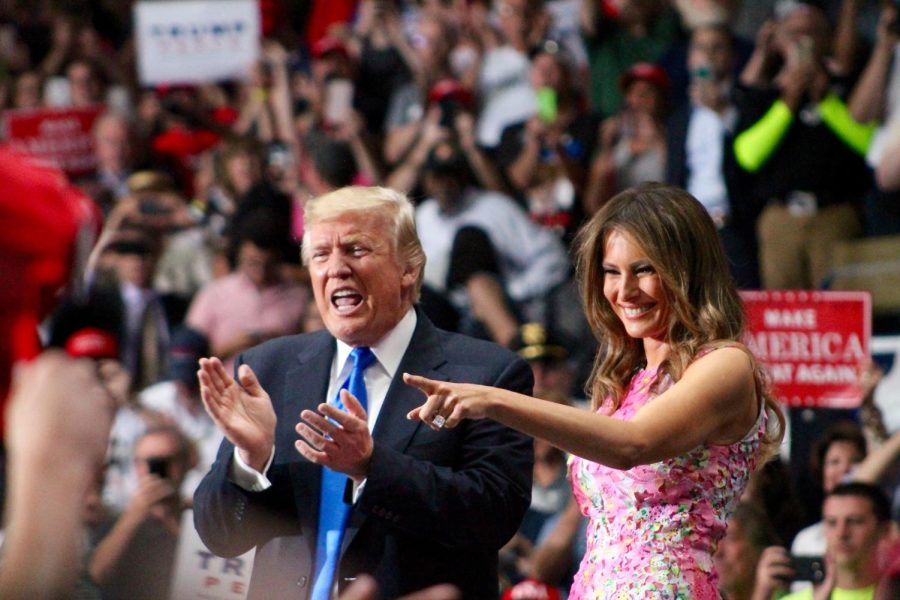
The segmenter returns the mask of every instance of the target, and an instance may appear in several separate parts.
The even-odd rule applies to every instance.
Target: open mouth
[[[637,318],[647,313],[653,309],[654,305],[651,304],[638,307],[621,307],[626,317],[631,318]]]
[[[332,304],[339,313],[347,313],[351,312],[363,302],[364,298],[358,291],[348,288],[344,288],[336,291],[332,294],[331,299]]]

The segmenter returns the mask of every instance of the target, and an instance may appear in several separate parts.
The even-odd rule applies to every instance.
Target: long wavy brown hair
[[[758,397],[764,400],[766,410],[776,419],[770,419],[766,443],[767,454],[777,449],[784,432],[784,415],[771,393],[768,375],[741,342],[745,320],[744,310],[731,276],[726,257],[714,225],[705,208],[690,194],[677,187],[659,184],[645,184],[622,192],[609,200],[580,231],[576,240],[577,273],[587,318],[600,345],[587,386],[595,410],[602,404],[612,412],[620,405],[627,385],[635,371],[646,363],[642,340],[630,337],[604,295],[604,274],[603,263],[606,240],[612,231],[628,235],[645,253],[660,279],[668,310],[665,341],[671,348],[670,356],[660,365],[656,386],[666,381],[677,382],[691,363],[700,355],[720,347],[735,346],[744,350],[751,359]]]

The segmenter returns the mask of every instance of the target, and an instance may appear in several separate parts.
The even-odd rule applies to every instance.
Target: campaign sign
[[[875,363],[884,373],[874,392],[874,405],[880,409],[887,430],[892,433],[900,430],[900,335],[893,336],[873,336],[871,344],[872,350],[872,356]]]
[[[173,84],[192,84],[234,79],[246,79],[257,57],[260,37],[259,7],[256,0],[192,0],[188,1],[141,1],[134,5],[134,19],[136,35],[139,79],[143,85]]]
[[[230,558],[218,557],[205,547],[194,527],[192,510],[185,510],[182,516],[181,528],[170,595],[170,600],[245,600],[247,593],[255,554],[253,550],[238,557]]]
[[[772,376],[776,395],[786,405],[798,407],[853,408],[861,403],[861,390],[857,382],[863,362],[869,357],[871,329],[871,297],[868,292],[842,291],[743,291],[741,295],[749,321],[745,342],[757,358],[767,366]]]
[[[96,168],[92,130],[94,122],[104,109],[103,105],[83,108],[53,108],[30,110],[8,110],[3,112],[3,119],[8,143],[11,148],[52,164],[72,176],[88,174]]]

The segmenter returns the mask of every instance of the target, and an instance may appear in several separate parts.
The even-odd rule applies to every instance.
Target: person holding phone
[[[732,146],[737,166],[735,175],[750,201],[763,204],[756,222],[762,287],[769,289],[811,289],[824,285],[831,270],[833,249],[838,242],[856,237],[862,230],[859,216],[861,197],[868,188],[870,175],[863,159],[874,134],[874,125],[855,122],[845,101],[848,78],[834,74],[828,54],[833,41],[825,10],[809,2],[783,3],[774,23],[762,27],[755,51],[741,75],[742,84],[737,104],[739,115]]]
[[[497,162],[516,194],[524,198],[531,219],[556,232],[568,243],[584,220],[580,199],[584,191],[591,158],[597,143],[600,115],[584,107],[582,94],[575,83],[575,63],[571,55],[555,40],[546,40],[530,51],[529,81],[536,99],[536,112],[527,119],[504,128],[496,154]]]
[[[599,139],[597,150],[591,161],[589,177],[583,200],[586,214],[593,214],[615,194],[633,186],[647,182],[665,180],[666,144],[665,126],[670,94],[670,81],[664,70],[658,65],[650,63],[637,63],[628,69],[619,81],[624,97],[624,106],[618,113],[605,119],[600,125],[598,133]]]
[[[178,491],[195,458],[195,451],[186,436],[175,426],[161,425],[149,428],[136,442],[134,460],[139,482],[137,490],[106,536],[98,543],[91,558],[89,567],[91,578],[101,588],[104,598],[154,599],[167,598],[180,531],[181,515],[186,506]]]
[[[814,600],[839,599],[869,600],[877,597],[881,576],[879,565],[880,553],[883,549],[882,543],[892,531],[889,500],[879,487],[869,484],[853,482],[838,485],[826,495],[822,508],[826,540],[825,557],[801,557],[789,555],[785,549],[777,546],[769,547],[764,551],[757,569],[756,584],[753,600],[769,600],[792,581],[805,578],[814,582],[814,586],[783,596],[781,600]]]
[[[686,66],[690,74],[687,101],[678,106],[668,120],[666,132],[666,181],[684,188],[697,198],[707,209],[716,224],[738,287],[742,289],[759,289],[759,280],[756,236],[754,225],[760,206],[747,197],[735,176],[729,143],[738,116],[733,97],[733,74],[736,58],[734,34],[726,24],[703,24],[691,30]]]

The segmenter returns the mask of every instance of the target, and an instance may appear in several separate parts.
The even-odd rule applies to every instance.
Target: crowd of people
[[[889,524],[900,516],[900,433],[887,431],[873,397],[879,368],[864,366],[862,409],[825,417],[816,429],[790,418],[793,453],[778,452],[786,423],[761,367],[745,347],[738,289],[827,289],[836,276],[834,249],[859,237],[900,235],[900,61],[900,7],[876,0],[368,0],[259,2],[262,31],[257,62],[244,80],[148,86],[139,81],[131,1],[0,1],[0,107],[7,116],[54,108],[97,107],[90,172],[70,178],[96,214],[96,241],[82,245],[74,280],[40,325],[42,343],[97,364],[87,373],[54,352],[15,375],[6,435],[10,465],[6,548],[13,559],[0,568],[0,591],[29,598],[42,583],[74,588],[78,598],[168,598],[178,540],[191,512],[204,544],[225,557],[257,549],[250,597],[284,597],[301,588],[318,600],[339,587],[343,598],[422,593],[426,597],[633,597],[767,599],[789,591],[821,599],[857,589],[878,599],[897,594],[900,546]],[[40,430],[76,445],[102,430],[105,452],[93,448],[57,487],[77,476],[86,500],[77,515],[55,513],[79,522],[77,533],[55,552],[25,544],[55,523],[17,525],[37,491],[24,473],[45,467],[49,452],[12,429],[41,418]],[[73,579],[16,581],[9,572],[45,552],[48,571],[58,568],[67,549],[81,557]],[[58,413],[65,387],[51,381],[55,371],[97,402],[73,417],[85,435],[63,434]],[[317,508],[343,503],[352,507],[329,515]],[[42,411],[21,409],[40,395]]]

